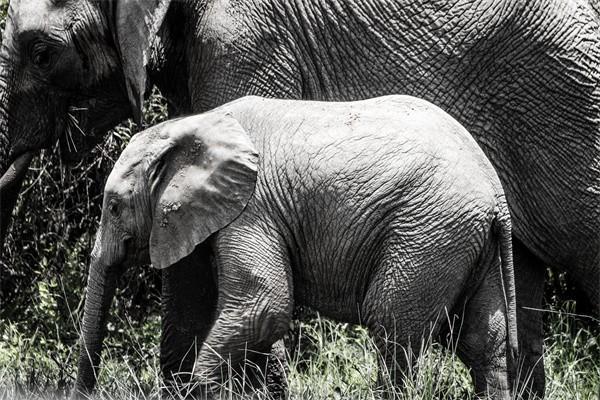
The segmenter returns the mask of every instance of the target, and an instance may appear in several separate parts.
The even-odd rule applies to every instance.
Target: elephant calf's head
[[[127,256],[138,261],[150,258],[153,265],[158,268],[165,268],[190,254],[198,244],[236,218],[245,207],[254,190],[256,180],[258,154],[244,130],[234,118],[219,111],[165,123],[141,133],[134,137],[117,162],[106,183],[100,233],[97,239],[96,256],[109,254],[111,259],[125,257],[126,243],[132,244],[135,251]]]
[[[243,129],[235,119],[222,113],[212,113],[168,122],[138,134],[121,155],[109,177],[105,189],[101,223],[96,239],[88,281],[86,303],[82,326],[82,344],[75,395],[90,393],[95,384],[108,311],[115,292],[116,278],[124,265],[149,259],[156,268],[166,268],[191,253],[197,245],[235,219],[244,209],[253,193],[257,177],[258,157],[253,145]]]

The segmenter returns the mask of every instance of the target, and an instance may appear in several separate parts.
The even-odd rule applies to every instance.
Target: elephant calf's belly
[[[308,319],[316,317],[317,310],[319,315],[339,321],[357,324],[361,323],[360,318],[360,301],[352,290],[344,289],[316,284],[309,284],[303,279],[302,283],[294,282],[295,286],[295,305],[297,318],[302,319]],[[341,275],[336,279],[343,280],[347,280],[347,275]]]

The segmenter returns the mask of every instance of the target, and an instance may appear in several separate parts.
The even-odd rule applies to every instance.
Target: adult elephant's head
[[[169,0],[11,0],[0,56],[0,249],[3,244],[11,213],[31,158],[36,152],[53,144],[62,139],[67,143],[75,136],[88,135],[84,140],[77,140],[82,144],[102,135],[129,115],[140,121],[143,98],[146,88],[146,70],[150,57],[151,38],[155,37],[168,8]]]

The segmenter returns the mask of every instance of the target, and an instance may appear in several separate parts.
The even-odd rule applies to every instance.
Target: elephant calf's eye
[[[120,211],[118,202],[115,200],[113,199],[109,201],[108,208],[109,211],[112,216],[117,217],[119,216]]]

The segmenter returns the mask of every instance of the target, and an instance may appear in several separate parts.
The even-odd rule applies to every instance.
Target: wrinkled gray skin
[[[307,306],[337,320],[366,325],[372,333],[392,378],[399,382],[408,361],[399,346],[410,347],[418,355],[421,335],[432,332],[435,337],[447,323],[447,315],[461,315],[458,354],[472,372],[477,393],[508,400],[513,398],[512,380],[516,377],[517,334],[510,219],[502,187],[494,169],[469,133],[445,112],[427,102],[408,96],[390,96],[357,102],[337,103],[280,100],[246,97],[205,114],[170,121],[138,134],[124,151],[110,175],[105,188],[101,226],[95,242],[84,317],[82,339],[86,350],[81,353],[76,390],[85,395],[93,389],[109,306],[114,294],[115,278],[124,265],[151,260],[154,267],[173,269],[202,242],[213,255],[209,267],[219,276],[216,320],[199,352],[194,373],[203,395],[225,378],[221,360],[227,360],[236,372],[248,353],[265,352],[286,333],[295,306]]]
[[[62,0],[12,0],[3,43],[0,71],[0,174],[10,174],[0,187],[0,233],[2,237],[30,154],[66,136],[68,109],[88,107],[88,111],[73,111],[89,136],[81,141],[87,143],[127,116],[137,115],[146,84],[155,83],[170,102],[171,115],[205,111],[248,93],[274,97],[332,100],[352,100],[393,93],[411,94],[434,102],[461,122],[477,140],[497,170],[506,191],[514,226],[520,340],[525,370],[534,369],[533,389],[543,394],[541,314],[523,307],[541,308],[544,264],[567,271],[598,312],[600,308],[600,178],[599,151],[600,95],[598,15],[585,0],[507,0],[501,1],[417,0],[406,3],[399,0],[259,1],[190,0],[185,2]],[[194,337],[204,338],[212,308],[207,306],[213,286],[189,295],[189,303],[174,303],[172,293],[186,289],[173,275],[182,274],[206,282],[213,280],[184,264],[178,272],[165,272],[163,367],[167,374],[180,363]],[[206,316],[187,320],[187,308],[206,307]],[[141,21],[156,21],[147,27]],[[192,367],[187,358],[183,367]]]

